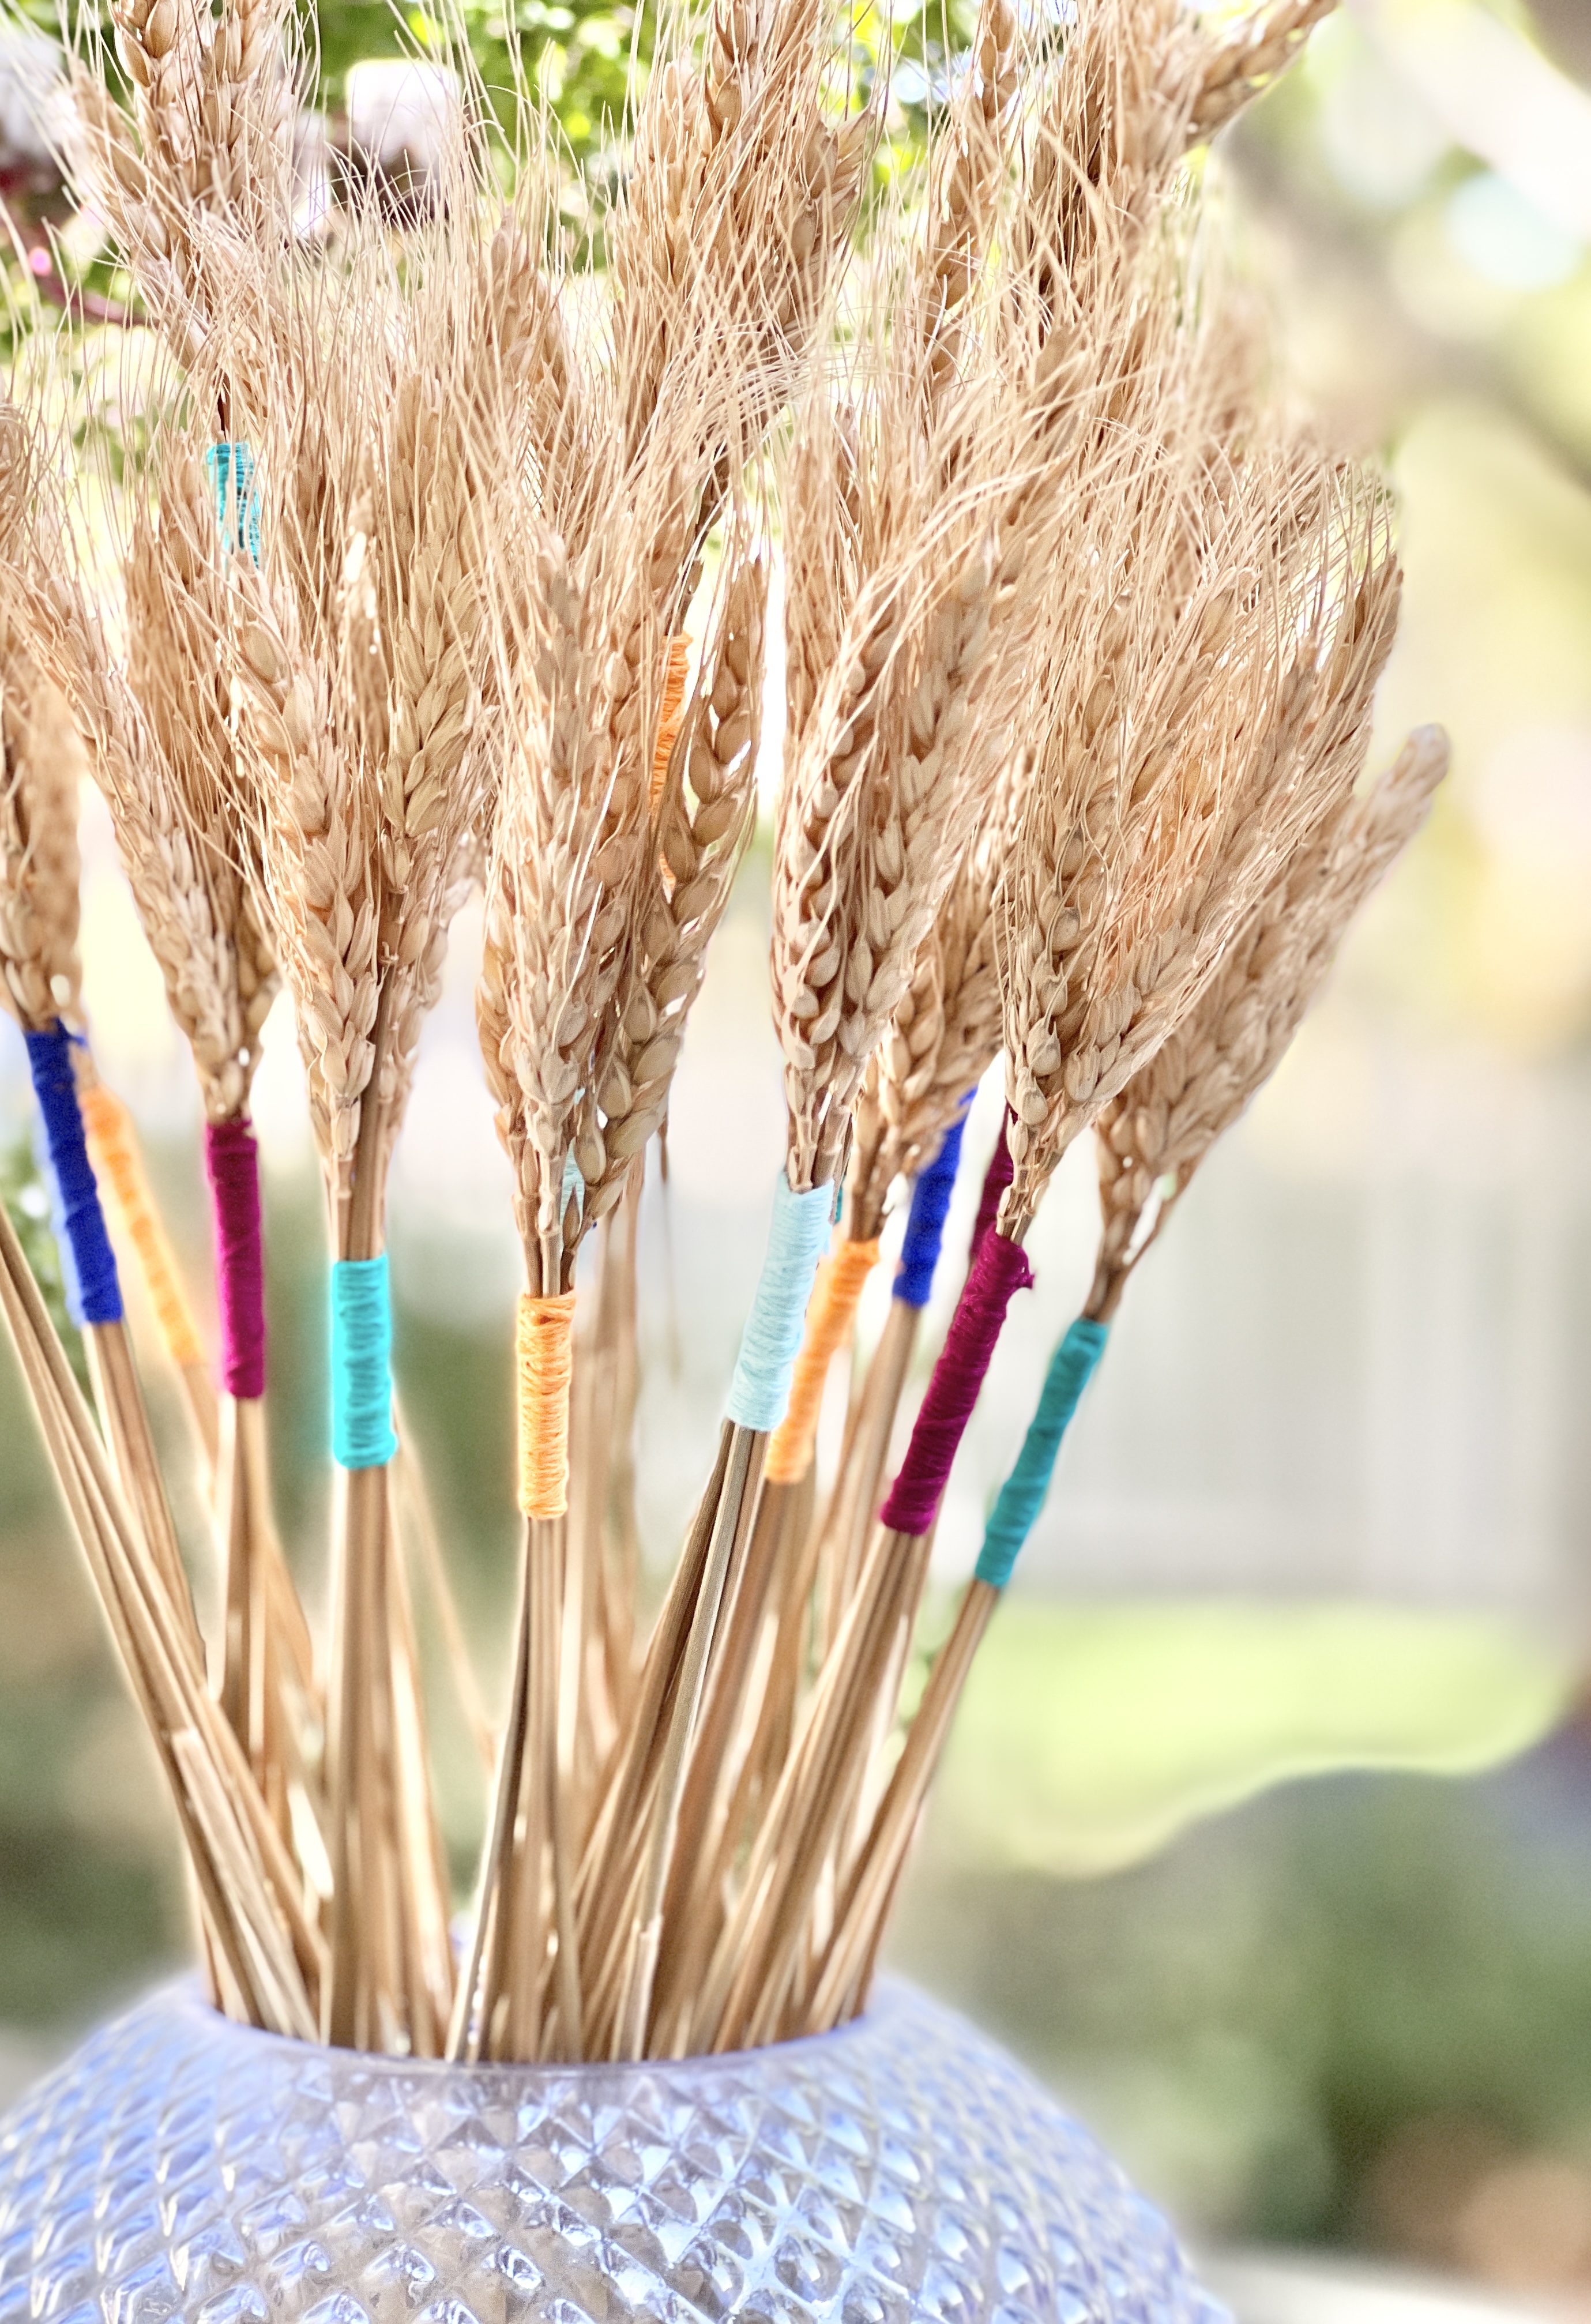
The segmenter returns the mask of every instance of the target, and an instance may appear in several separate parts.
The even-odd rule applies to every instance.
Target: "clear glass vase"
[[[97,2034],[0,2123],[0,2324],[267,2324],[302,2317],[309,2324],[624,2324],[626,2319],[829,2319],[844,2324],[930,2319],[970,2324],[1213,2324],[1222,2314],[1192,2281],[1166,2223],[1050,2097],[965,2023],[904,1987],[883,1987],[865,2018],[828,2035],[728,2057],[636,2066],[455,2067],[319,2049],[226,2024],[188,1986],[163,1990]]]

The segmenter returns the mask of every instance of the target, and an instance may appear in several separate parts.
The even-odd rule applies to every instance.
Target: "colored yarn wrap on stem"
[[[181,1281],[175,1257],[152,1201],[127,1110],[113,1093],[99,1084],[79,1088],[78,1100],[94,1170],[101,1182],[107,1185],[127,1236],[135,1251],[147,1294],[170,1358],[180,1370],[204,1365],[204,1347]]]
[[[1053,1351],[1038,1406],[1012,1470],[1002,1486],[988,1525],[975,1571],[975,1579],[1000,1591],[1007,1586],[1017,1557],[1036,1520],[1052,1481],[1062,1438],[1108,1340],[1109,1325],[1085,1316],[1074,1320]]]
[[[54,1183],[68,1310],[78,1327],[119,1323],[124,1315],[116,1268],[87,1151],[72,1054],[73,1038],[60,1022],[50,1031],[24,1033],[32,1080],[42,1117],[50,1169]]]
[[[259,496],[254,485],[255,462],[249,444],[244,440],[223,439],[206,449],[205,463],[214,491],[218,531],[228,549],[249,556],[258,565],[261,552],[261,518]]]
[[[544,1296],[520,1294],[518,1308],[516,1346],[518,1403],[519,1507],[532,1520],[562,1517],[567,1508],[569,1410],[572,1373],[572,1331],[575,1305],[575,1292]]]
[[[335,1262],[332,1270],[332,1342],[333,1459],[349,1470],[383,1466],[395,1457],[399,1445],[391,1423],[391,1354],[392,1335],[388,1259],[385,1253],[369,1260]]]
[[[1003,1114],[999,1134],[984,1178],[970,1244],[969,1262],[975,1258],[987,1232],[995,1226],[1001,1200],[1014,1176],[1014,1165],[1007,1140],[1006,1118]]]
[[[1020,1245],[990,1232],[979,1247],[915,1425],[905,1459],[879,1514],[885,1527],[912,1537],[924,1537],[932,1528],[958,1448],[988,1370],[1012,1296],[1033,1284],[1032,1269]]]
[[[893,1288],[893,1297],[920,1311],[928,1305],[960,1161],[966,1119],[965,1111],[952,1122],[933,1161],[919,1173],[914,1184],[907,1222]]]
[[[687,684],[690,638],[682,632],[667,639],[662,699],[655,742],[650,783],[650,806],[655,812],[665,786],[670,759],[683,720]]]
[[[221,1333],[221,1371],[224,1388],[235,1399],[254,1400],[264,1396],[266,1378],[263,1255],[257,1145],[248,1120],[240,1118],[205,1125],[205,1160],[211,1194],[216,1248],[217,1297]]]
[[[841,1242],[821,1261],[806,1314],[804,1337],[792,1381],[787,1409],[770,1442],[764,1468],[764,1477],[771,1483],[794,1483],[803,1477],[812,1462],[816,1429],[830,1364],[851,1329],[860,1295],[878,1257],[879,1243],[876,1240]]]
[[[768,1243],[731,1386],[727,1414],[734,1424],[759,1432],[775,1431],[785,1416],[794,1368],[801,1346],[804,1320],[817,1267],[830,1231],[835,1189],[826,1184],[800,1193],[792,1192],[782,1171],[777,1185]]]

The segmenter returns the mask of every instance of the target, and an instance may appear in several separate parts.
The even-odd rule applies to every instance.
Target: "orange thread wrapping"
[[[662,700],[651,771],[650,803],[654,813],[661,798],[667,774],[668,763],[683,720],[688,675],[689,637],[683,633],[668,638]]]
[[[175,1257],[152,1202],[126,1110],[108,1089],[96,1084],[79,1090],[79,1100],[92,1158],[97,1176],[109,1185],[123,1228],[136,1254],[145,1288],[170,1357],[179,1369],[203,1368],[206,1359],[197,1325],[181,1285]]]
[[[863,1287],[878,1258],[879,1245],[877,1240],[842,1242],[823,1260],[806,1314],[803,1344],[795,1371],[786,1415],[769,1442],[763,1475],[771,1483],[795,1483],[805,1474],[812,1461],[818,1419],[830,1364],[850,1332]]]
[[[563,1516],[567,1507],[569,1407],[572,1370],[572,1332],[576,1295],[570,1293],[543,1297],[522,1294],[519,1300],[517,1342],[520,1508],[524,1515],[536,1520]]]

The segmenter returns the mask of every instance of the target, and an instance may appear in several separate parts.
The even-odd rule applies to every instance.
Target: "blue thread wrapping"
[[[261,507],[255,479],[255,461],[247,441],[224,439],[206,449],[205,463],[214,491],[217,526],[222,539],[232,549],[245,553],[258,565],[261,552]]]
[[[78,1326],[119,1323],[124,1314],[117,1272],[87,1148],[72,1056],[72,1037],[60,1022],[50,1032],[24,1032],[32,1080],[42,1117],[69,1314]]]
[[[917,1176],[914,1184],[909,1213],[893,1289],[894,1298],[920,1311],[928,1305],[959,1164],[966,1118],[965,1110],[949,1126],[936,1157]]]
[[[391,1423],[392,1388],[391,1368],[392,1333],[388,1261],[385,1253],[369,1261],[336,1261],[332,1268],[332,1351],[333,1453],[339,1465],[351,1470],[382,1467],[395,1457],[399,1445]]]
[[[831,1229],[833,1190],[828,1184],[794,1194],[782,1172],[777,1186],[769,1240],[731,1387],[727,1413],[733,1423],[753,1430],[770,1433],[785,1416],[795,1363],[801,1346],[805,1312],[819,1260],[826,1248]]]
[[[1107,1342],[1109,1325],[1081,1316],[1071,1323],[1051,1360],[1040,1401],[1014,1467],[1001,1489],[987,1527],[974,1577],[998,1590],[1007,1586],[1017,1557],[1039,1514],[1053,1477],[1062,1437]]]

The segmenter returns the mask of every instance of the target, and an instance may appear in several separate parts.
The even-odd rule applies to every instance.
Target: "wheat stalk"
[[[1396,623],[1397,576],[1379,507],[1337,503],[1316,468],[1294,456],[1263,471],[1265,492],[1236,538],[1224,532],[1228,577],[1209,595],[1194,567],[1173,600],[1175,618],[1133,696],[1155,706],[1140,742],[1118,718],[1117,688],[1092,677],[1069,744],[1062,728],[1051,789],[1044,769],[1026,797],[1007,896],[1002,953],[1013,1181],[1002,1203],[998,1230],[1019,1240],[1072,1126],[1096,1118],[1099,1093],[1132,1055],[1152,1058],[1214,977],[1231,937],[1287,866],[1319,880],[1318,835],[1347,810],[1362,761],[1372,694]],[[954,1635],[943,1684],[930,1689],[915,1737],[856,1858],[837,1863],[841,1928],[819,1980],[826,2006],[866,1972],[869,1916],[886,1908],[959,1687],[988,1610],[976,1584]],[[1234,573],[1247,573],[1246,615],[1271,604],[1249,632],[1259,659],[1246,673],[1230,650],[1237,607],[1229,595]],[[1012,960],[1051,960],[1046,1001]],[[913,1543],[884,1532],[886,1566],[912,1561]],[[1141,851],[1135,819],[1154,806],[1153,847]],[[1033,834],[1059,827],[1067,835],[1033,857]],[[1199,761],[1178,779],[1172,770],[1193,735]],[[1156,767],[1159,736],[1179,740]],[[1109,783],[1099,806],[1089,805],[1092,786]],[[1173,801],[1160,789],[1166,779],[1180,782]],[[1069,752],[1081,781],[1070,790]],[[1224,668],[1204,669],[1215,646]],[[785,1972],[796,1957],[786,1937]]]
[[[278,987],[273,950],[258,907],[258,872],[237,801],[225,647],[228,604],[213,501],[191,441],[179,436],[161,463],[159,523],[145,511],[135,515],[125,562],[128,634],[127,687],[141,713],[136,787],[112,787],[109,800],[145,931],[164,967],[172,1010],[192,1050],[209,1121],[245,1121],[262,1025]],[[284,1821],[290,1790],[304,1788],[309,1750],[300,1712],[314,1711],[317,1692],[301,1609],[278,1541],[270,1503],[262,1415],[224,1406],[216,1502],[225,1584],[223,1700]]]
[[[149,315],[180,364],[209,366],[225,432],[232,379],[254,377],[253,352],[267,324],[273,288],[248,261],[291,232],[292,133],[301,73],[288,15],[276,0],[228,0],[217,19],[196,0],[132,0],[111,12],[116,53],[133,93],[132,117],[109,93],[103,45],[88,38],[70,73],[76,132],[65,161],[69,178],[111,228]],[[250,329],[230,331],[227,366],[214,370],[218,338],[241,297],[257,301]]]
[[[855,1111],[855,1138],[846,1191],[848,1232],[857,1240],[876,1235],[882,1225],[891,1189],[897,1178],[912,1179],[937,1151],[946,1131],[999,1053],[1003,1028],[994,933],[994,885],[999,856],[991,835],[965,859],[943,908],[919,950],[911,982],[868,1069]]]
[[[1272,0],[1272,5],[1254,10],[1222,36],[1216,36],[1207,44],[1190,125],[1192,135],[1201,138],[1212,137],[1291,66],[1313,28],[1333,13],[1337,0]]]
[[[183,1639],[179,1611],[119,1492],[7,1217],[0,1210],[0,1298],[54,1467],[133,1691],[159,1749],[178,1812],[218,1976],[219,1999],[233,2015],[308,2039],[316,2032],[315,1998],[324,1959],[298,1901],[297,1878],[230,1730],[212,1702]]]
[[[82,755],[67,705],[18,649],[14,635],[0,648],[0,732],[4,743],[5,779],[0,803],[0,1000],[26,1029],[47,1030],[60,1017],[78,1015],[81,964],[78,956],[78,870],[77,845],[78,782]]]
[[[1285,859],[1200,1000],[1149,1062],[1104,1110],[1097,1121],[1103,1224],[1097,1270],[1086,1313],[1106,1322],[1114,1314],[1129,1276],[1215,1142],[1272,1074],[1329,971],[1347,926],[1423,821],[1448,763],[1448,742],[1439,729],[1426,728],[1411,736],[1393,766],[1367,795],[1340,795],[1310,845]],[[1356,760],[1361,739],[1356,734],[1347,748]]]
[[[356,225],[343,280],[301,298],[258,359],[266,382],[258,408],[238,397],[262,479],[263,567],[235,558],[229,567],[242,778],[269,918],[298,1019],[338,1259],[368,1260],[381,1252],[387,1160],[404,1111],[422,1020],[438,989],[448,924],[463,893],[494,784],[501,692],[486,614],[487,507],[496,488],[483,456],[468,277],[446,214],[400,277],[368,216]],[[383,1471],[346,1471],[338,1529],[338,1611],[330,1697],[330,1820],[338,1853],[330,2025],[336,2039],[376,2038],[389,2015],[418,2050],[440,2049],[451,2006],[451,1961],[428,1934],[446,1920],[418,1758],[399,1748],[414,1730],[414,1697]]]
[[[632,459],[655,421],[667,383],[707,329],[722,334],[731,353],[733,419],[710,399],[698,406],[697,434],[707,477],[716,484],[719,446],[746,426],[760,433],[789,399],[829,302],[834,270],[857,197],[870,123],[861,115],[834,125],[823,115],[823,80],[832,25],[821,0],[718,0],[707,20],[699,63],[680,53],[687,29],[682,19],[662,29],[658,55],[637,114],[634,170],[611,231],[614,294],[614,372],[626,456]]]
[[[10,695],[8,752],[20,753],[9,775],[14,836],[23,844],[10,881],[23,908],[12,920],[12,934],[23,945],[43,948],[25,971],[19,958],[6,982],[11,1004],[26,995],[25,1029],[43,1033],[77,1014],[77,737],[74,725],[86,728],[97,771],[131,788],[139,776],[128,736],[134,722],[124,715],[95,627],[72,584],[41,454],[18,411],[0,410],[0,610]],[[203,1654],[172,1521],[123,1323],[90,1323],[86,1341],[102,1416],[118,1476],[181,1613],[187,1647],[198,1664]],[[38,873],[49,867],[41,891]]]
[[[1342,540],[1326,510],[1330,471],[1307,451],[1279,447],[1274,454],[1207,472],[1222,488],[1190,505],[1174,474],[1154,460],[1142,515],[1163,509],[1163,547],[1141,530],[1129,565],[1115,564],[1100,613],[1081,632],[1039,778],[1031,785],[999,908],[1013,1182],[1001,1204],[1001,1231],[1021,1235],[1061,1155],[1189,1007],[1276,861],[1329,801],[1300,779],[1299,750],[1316,704],[1367,695],[1391,646],[1399,579],[1380,512],[1347,515],[1347,536],[1364,560],[1334,607]]]

